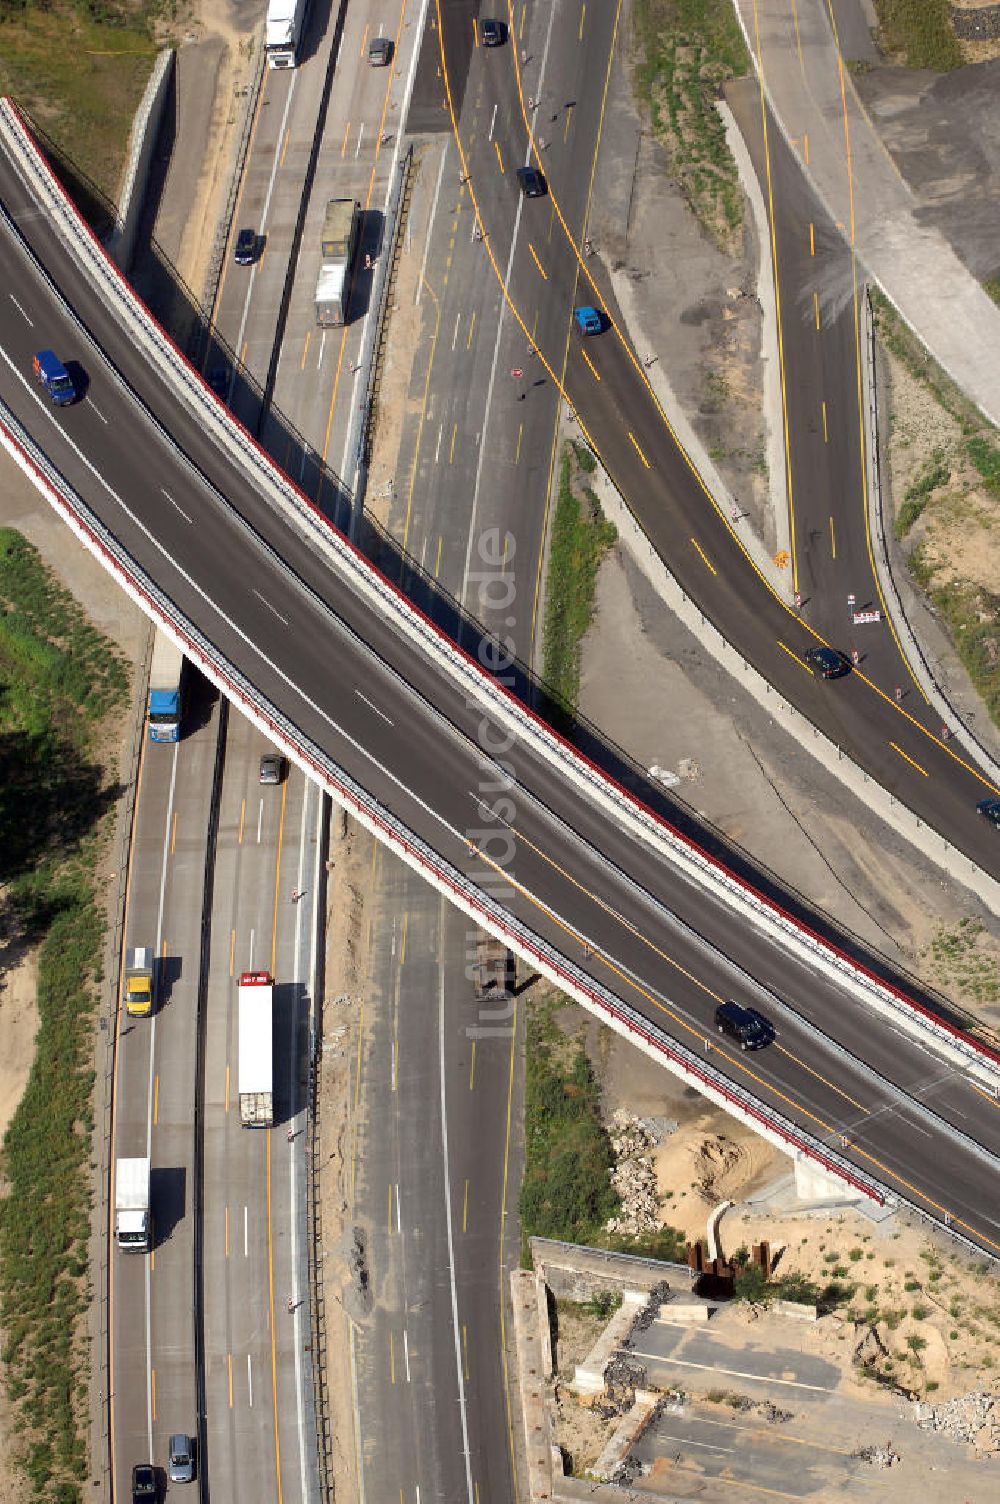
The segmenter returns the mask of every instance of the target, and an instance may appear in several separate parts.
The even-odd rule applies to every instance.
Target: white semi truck
[[[148,1252],[151,1246],[150,1160],[147,1156],[117,1159],[115,1173],[115,1230],[117,1245],[123,1251]]]
[[[266,972],[243,972],[239,978],[238,999],[238,1089],[241,1122],[243,1126],[270,1128],[273,1123],[273,978]]]
[[[269,0],[266,19],[265,48],[268,65],[272,68],[293,68],[297,65],[300,41],[308,0]]]
[[[329,199],[326,208],[321,243],[322,259],[316,288],[315,303],[317,324],[323,327],[336,327],[344,324],[349,300],[353,265],[357,246],[359,222],[359,206],[354,199]]]

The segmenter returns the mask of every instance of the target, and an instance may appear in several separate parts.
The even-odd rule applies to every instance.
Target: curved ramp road
[[[263,480],[239,466],[183,404],[52,233],[8,163],[0,167],[0,195],[74,306],[74,318],[23,251],[8,224],[2,230],[7,279],[0,364],[0,397],[82,501],[129,552],[136,575],[153,578],[181,616],[212,643],[291,724],[303,758],[314,745],[438,855],[444,865],[499,899],[514,916],[671,1036],[703,1053],[710,1049],[716,1003],[729,995],[761,1005],[778,1026],[777,1044],[752,1056],[712,1047],[712,1062],[763,1102],[832,1147],[844,1140],[857,1167],[952,1224],[989,1251],[1000,1252],[1000,1224],[992,1213],[1000,1144],[1000,1111],[981,1089],[875,1016],[827,967],[814,968],[784,944],[735,919],[732,906],[685,874],[601,798],[583,797],[532,730],[506,731],[501,708],[493,720],[392,617],[331,569],[300,529],[276,510]],[[30,360],[43,329],[45,342],[87,375],[86,392],[71,408],[55,409],[30,381]]]

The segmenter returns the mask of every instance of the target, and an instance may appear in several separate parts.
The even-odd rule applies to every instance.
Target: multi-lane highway
[[[309,545],[202,431],[120,329],[102,297],[84,282],[41,216],[29,216],[22,183],[7,169],[0,188],[104,349],[114,350],[123,381],[115,378],[8,236],[11,290],[22,313],[10,318],[0,390],[75,488],[175,602],[301,730],[457,870],[488,886],[500,852],[512,911],[563,951],[582,960],[617,993],[700,1044],[717,998],[753,991],[753,977],[793,1012],[769,1004],[785,1031],[799,1014],[862,1056],[876,1061],[882,1025],[854,1011],[843,991],[827,979],[806,976],[781,945],[735,929],[731,912],[690,887],[656,853],[579,795],[523,737],[502,746],[512,779],[495,762],[501,747],[463,693],[331,574]],[[949,1216],[987,1247],[1000,1242],[988,1210],[993,1160],[984,1160],[941,1132],[930,1164],[903,1111],[870,1112],[873,1088],[839,1091],[844,1069],[816,1033],[796,1031],[793,1048],[754,1064],[722,1058],[727,1069],[798,1121],[832,1137],[848,1129],[860,1164]],[[56,414],[25,377],[40,326],[52,344],[79,357],[90,379],[86,401]],[[965,1131],[999,1148],[996,1108],[959,1084],[939,1083],[934,1102],[946,1110],[945,1092],[960,1092]],[[882,1055],[890,1075],[907,1089],[931,1090],[924,1053],[901,1048],[889,1030]],[[157,429],[137,401],[138,393],[161,421]],[[164,438],[165,431],[182,437],[186,456]]]

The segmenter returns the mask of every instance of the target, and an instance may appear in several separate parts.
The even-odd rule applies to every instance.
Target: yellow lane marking
[[[457,435],[457,422],[454,422],[449,451],[449,464],[453,464],[453,460]]]
[[[827,405],[825,399],[821,402],[821,410],[823,431],[824,443],[829,442]]]
[[[468,1198],[469,1192],[469,1182],[467,1177],[464,1184],[463,1212],[462,1215],[462,1229],[463,1235],[467,1230]]]
[[[523,437],[523,423],[519,423],[516,446],[515,457],[514,464],[519,463],[520,456]]]
[[[311,330],[307,330],[304,341],[300,365],[300,370],[304,370],[305,365],[311,340]]]
[[[171,826],[171,833],[169,850],[171,855],[175,855],[176,839],[177,811],[175,810],[172,817]]]
[[[435,577],[439,576],[443,544],[443,535],[439,535],[437,547],[435,566],[434,571]]]
[[[803,1060],[783,1045],[776,1041],[772,1047],[794,1062],[804,1071],[811,1075],[842,1097],[859,1111],[868,1114],[870,1110],[851,1096],[827,1077],[810,1066]]]
[[[639,456],[643,464],[647,470],[651,468],[650,464],[637,441],[633,433],[629,431],[628,435],[632,444]]]
[[[505,170],[500,146],[498,141],[494,141],[494,144],[496,155],[500,169],[501,175],[505,175]]]
[[[290,137],[290,127],[286,129],[279,162],[279,168],[284,168],[285,159]]]
[[[518,830],[508,826],[513,834],[559,874],[563,880],[586,896],[599,908],[610,915],[631,934],[711,997],[719,997],[704,982],[692,975],[596,894],[589,890]],[[954,1226],[962,1229],[1000,1253],[1000,1242],[951,1211],[864,1147],[855,1143],[852,1149],[857,1158],[875,1169],[880,1177],[900,1185]],[[734,1071],[748,1077],[763,1098],[768,1093],[826,1134],[840,1137],[834,1126],[749,1067],[744,1057],[714,1045],[715,1053],[724,1058]],[[638,982],[633,976],[615,963],[604,951],[590,954],[600,960],[622,989],[636,993],[650,1006],[673,1020],[681,1030],[693,1036],[704,1046],[704,1034]],[[477,857],[495,870],[499,877],[521,895],[529,906],[538,909],[556,929],[562,930],[577,945],[583,947],[584,939],[581,933],[540,901],[512,876],[510,869],[502,866],[486,852],[470,843]]]
[[[467,1383],[469,1379],[468,1354],[467,1331],[466,1323],[463,1323],[462,1329],[463,1376]]]
[[[815,257],[815,245],[814,224],[810,221],[809,228],[809,239],[810,257]]]
[[[367,44],[369,33],[369,23],[366,23],[364,28],[359,57],[366,59]]]
[[[804,159],[806,164],[809,165],[809,145],[808,134],[805,134],[803,140]]]
[[[781,640],[777,638],[777,645],[797,662],[802,669],[808,673],[812,672],[803,659],[791,648]]]
[[[537,254],[534,249],[533,245],[529,242],[528,247],[530,253],[538,269],[545,280],[548,280],[547,275]]]
[[[391,1384],[395,1384],[394,1337],[390,1329],[389,1336],[389,1348],[390,1372]]]
[[[969,1082],[970,1087],[975,1091],[994,1107],[1000,1109],[1000,1101],[989,1093],[973,1083]]]
[[[816,331],[819,331],[821,326],[820,309],[817,292],[813,290],[814,315]]]
[[[587,8],[585,2],[582,6],[578,32],[578,41],[582,41]]]
[[[898,746],[898,744],[890,740],[889,745],[899,756],[925,778],[929,777],[928,772]]]
[[[274,1300],[271,1177],[271,1132],[265,1132],[267,1242],[269,1301],[271,1344],[272,1399],[276,1482],[278,1504],[282,1504],[281,1462],[276,1367],[276,1340]]]
[[[581,349],[581,354],[584,360],[591,371],[595,379],[599,382],[601,381],[601,377],[592,362],[586,351]]]
[[[479,36],[476,18],[471,18],[471,23],[473,31],[474,43],[474,47],[479,47]]]
[[[717,571],[710,561],[702,548],[695,538],[691,538],[690,541],[692,545],[697,551],[703,562],[710,571],[714,577],[717,575]]]
[[[833,515],[831,515],[829,519],[831,550],[831,555],[834,560],[836,559],[836,544]]]
[[[346,149],[348,138],[350,131],[351,122],[348,120],[345,125],[344,135],[341,150],[341,157],[343,158],[346,154]]]
[[[473,1038],[471,1053],[469,1081],[469,1090],[474,1091],[476,1055],[476,1040]]]
[[[571,102],[567,104],[565,113],[564,142],[568,142],[568,134],[573,117],[575,105]]]

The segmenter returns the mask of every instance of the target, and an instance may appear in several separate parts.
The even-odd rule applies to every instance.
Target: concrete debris
[[[637,1390],[646,1387],[646,1370],[643,1365],[620,1354],[608,1366],[605,1372],[605,1392],[591,1403],[590,1408],[597,1414],[607,1419],[622,1415],[631,1410],[635,1403]]]
[[[667,1281],[661,1281],[650,1289],[647,1302],[637,1317],[632,1330],[632,1339],[637,1333],[647,1330],[657,1318],[661,1307],[671,1299],[671,1287]]]
[[[615,1112],[609,1132],[617,1163],[610,1174],[612,1184],[621,1199],[621,1213],[607,1221],[607,1231],[637,1236],[658,1230],[662,1225],[656,1172],[648,1153],[658,1143],[658,1136],[652,1123],[621,1109]]]
[[[900,1455],[893,1447],[890,1441],[885,1446],[871,1445],[861,1446],[851,1453],[852,1458],[863,1461],[873,1467],[887,1470],[901,1461]]]
[[[978,1390],[937,1405],[921,1402],[914,1403],[914,1419],[921,1429],[941,1434],[954,1441],[972,1444],[980,1453],[995,1456],[1000,1455],[1000,1396]]]

